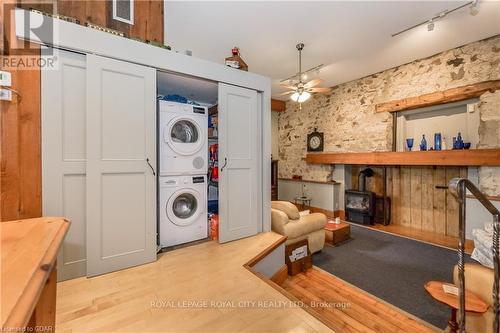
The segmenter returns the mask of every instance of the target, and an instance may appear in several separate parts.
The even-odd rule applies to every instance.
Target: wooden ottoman
[[[349,239],[350,237],[350,224],[343,221],[339,224],[331,223],[327,223],[324,229],[325,231],[325,242],[331,245],[336,245]]]

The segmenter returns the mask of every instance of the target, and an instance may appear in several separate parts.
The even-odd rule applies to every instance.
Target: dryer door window
[[[196,221],[199,216],[200,212],[200,207],[199,194],[191,189],[185,189],[178,191],[171,196],[167,203],[166,212],[169,220],[174,224],[180,226],[187,226],[191,224]]]
[[[195,125],[191,122],[187,120],[181,120],[174,123],[172,127],[170,135],[171,135],[172,142],[177,143],[195,143],[198,141],[199,135],[198,131]]]
[[[173,119],[165,129],[163,135],[164,139],[175,152],[182,155],[191,155],[197,152],[203,145],[202,136],[202,132],[198,124],[193,120],[185,118],[176,118],[178,119]]]

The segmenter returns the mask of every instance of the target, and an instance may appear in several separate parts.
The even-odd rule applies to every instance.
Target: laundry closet
[[[44,216],[65,216],[72,222],[58,259],[59,278],[63,280],[83,276],[94,276],[154,261],[162,247],[189,242],[194,238],[209,237],[207,219],[208,208],[218,210],[218,241],[222,243],[253,235],[271,228],[270,216],[271,118],[270,101],[271,79],[146,44],[54,18],[42,17],[58,29],[58,38],[52,41],[50,33],[35,36],[24,29],[26,18],[35,23],[42,19],[41,14],[18,9],[15,14],[16,37],[52,48],[56,60],[55,67],[41,71],[42,163],[42,200]],[[209,132],[208,110],[217,103],[217,141],[212,128]],[[193,131],[188,120],[200,115],[198,135]],[[177,100],[159,99],[159,95],[183,96],[192,103]],[[169,215],[171,222],[162,234],[161,220]],[[182,227],[201,226],[199,230],[181,233]],[[176,235],[162,244],[161,237],[170,234]],[[217,186],[216,193],[208,188],[210,183]],[[174,118],[186,118],[175,126]],[[210,151],[212,145],[217,144],[219,149]],[[168,128],[167,132],[161,125],[163,120]],[[161,163],[163,153],[167,163]]]
[[[158,243],[161,249],[166,249],[178,245],[203,240],[218,238],[218,181],[219,168],[218,159],[218,84],[211,81],[158,71],[157,75],[158,107],[158,148],[159,152],[158,165],[159,174],[158,179],[159,198],[158,205]]]

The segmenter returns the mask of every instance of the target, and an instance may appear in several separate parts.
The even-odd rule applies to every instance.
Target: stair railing
[[[499,296],[500,256],[499,240],[500,234],[500,212],[476,186],[472,182],[465,178],[453,178],[449,183],[448,188],[453,195],[458,199],[459,205],[459,238],[458,261],[459,287],[459,312],[460,316],[459,325],[459,333],[465,332],[465,290],[464,257],[466,213],[466,195],[468,189],[471,193],[493,216],[493,236],[492,247],[494,266],[493,303],[494,322],[493,329],[493,333],[500,333],[499,328],[500,303]]]

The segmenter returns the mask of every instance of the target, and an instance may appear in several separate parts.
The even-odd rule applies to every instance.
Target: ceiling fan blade
[[[292,90],[296,90],[298,88],[295,86],[287,85],[283,85],[283,83],[281,86],[288,89]]]
[[[317,87],[319,88],[311,88],[307,89],[308,92],[321,93],[326,93],[331,91],[331,89],[329,88],[321,88]]]
[[[304,88],[310,88],[314,87],[318,85],[322,82],[324,81],[320,79],[314,79],[304,84]]]
[[[273,95],[275,96],[283,96],[291,94],[292,94],[296,91],[289,91],[285,92],[276,94]]]

